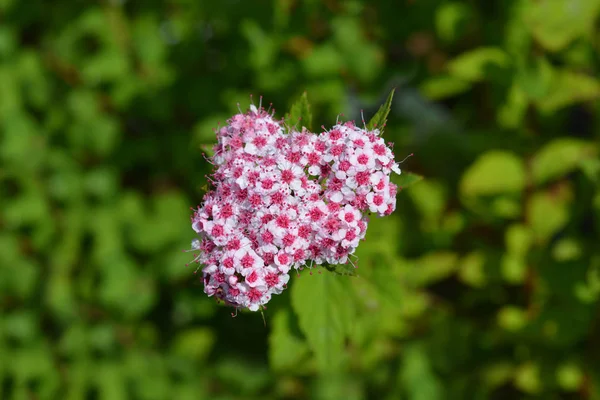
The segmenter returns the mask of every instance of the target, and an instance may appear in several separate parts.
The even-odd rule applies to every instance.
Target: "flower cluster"
[[[307,131],[285,130],[282,124],[264,110],[252,106],[247,113],[233,116],[226,126],[217,130],[217,142],[212,160],[215,168],[211,178],[214,188],[204,196],[203,202],[193,213],[192,226],[199,236],[192,243],[192,248],[199,251],[194,261],[202,265],[205,292],[233,306],[255,311],[270,300],[271,295],[282,293],[289,279],[289,271],[306,265],[347,263],[366,232],[369,212],[382,216],[394,212],[397,188],[390,180],[390,172],[401,173],[392,152],[379,135],[380,131],[359,128],[352,121],[337,125],[317,135]]]

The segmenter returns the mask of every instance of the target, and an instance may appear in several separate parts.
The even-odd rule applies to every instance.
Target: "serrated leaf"
[[[368,123],[366,127],[370,130],[377,128],[382,132],[387,120],[390,111],[394,93],[395,93],[395,88],[393,88],[390,93],[385,103],[381,106],[377,112],[371,119]]]
[[[292,126],[298,125],[305,127],[310,130],[312,129],[312,115],[306,92],[304,92],[301,96],[292,106],[288,115],[286,119],[288,124]]]
[[[309,345],[315,356],[318,369],[323,373],[336,370],[342,363],[344,356],[344,341],[350,330],[352,311],[352,298],[345,279],[331,274],[316,274],[310,275],[305,273],[293,283],[291,297],[293,309],[298,317],[299,326],[306,338]]]
[[[408,172],[403,172],[399,177],[394,180],[397,185],[401,188],[406,188],[424,179],[423,176]]]
[[[347,264],[326,265],[324,266],[327,270],[332,272],[336,274],[336,275],[347,276],[357,276],[356,268],[351,264],[349,263],[345,263]]]

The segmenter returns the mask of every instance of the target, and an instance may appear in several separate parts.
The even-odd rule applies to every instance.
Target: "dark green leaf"
[[[338,275],[347,276],[357,276],[356,268],[350,263],[345,263],[347,264],[326,265],[324,266],[327,270],[332,272]]]
[[[377,128],[382,132],[385,125],[390,111],[394,93],[395,93],[395,88],[393,88],[390,93],[385,103],[381,106],[377,112],[371,119],[367,124],[367,128],[371,130]]]

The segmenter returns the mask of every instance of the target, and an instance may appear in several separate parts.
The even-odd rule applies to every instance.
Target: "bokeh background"
[[[600,399],[600,257],[599,64],[598,0],[398,1],[200,0],[0,0],[0,399],[412,399]],[[416,153],[401,166],[426,178],[400,193],[394,216],[373,220],[359,251],[359,278],[315,274],[292,278],[291,289],[274,298],[265,312],[266,328],[259,313],[232,313],[205,296],[184,252],[194,235],[189,223],[190,207],[200,203],[209,169],[199,149],[214,142],[213,128],[260,96],[282,116],[303,91],[307,91],[316,125],[332,125],[339,112],[351,119],[372,116],[392,87],[398,88],[384,137],[395,144],[397,158]]]

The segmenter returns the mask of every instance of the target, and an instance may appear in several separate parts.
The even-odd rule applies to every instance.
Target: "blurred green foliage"
[[[413,399],[600,399],[600,361],[598,302],[600,298],[600,80],[599,0],[409,1],[188,0],[0,1],[0,398],[5,399]],[[241,313],[235,318],[203,294],[200,281],[185,264],[190,258],[182,252],[192,237],[188,208],[200,202],[209,169],[198,149],[214,141],[212,129],[262,94],[264,104],[273,102],[280,118],[305,90],[310,100],[314,126],[331,125],[341,111],[349,119],[371,118],[392,87],[397,87],[385,134],[400,158],[415,153],[402,167],[426,177],[398,195],[398,211],[391,217],[373,220],[359,251],[359,277],[336,276],[327,271],[292,278],[291,289],[274,298],[265,312],[266,328],[258,313]]]

